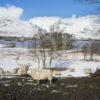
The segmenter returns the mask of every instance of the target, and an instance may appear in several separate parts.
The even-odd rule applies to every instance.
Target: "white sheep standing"
[[[29,66],[24,64],[22,64],[19,66],[18,75],[27,75],[27,72],[29,68]]]
[[[52,83],[53,75],[53,70],[49,69],[31,69],[31,78],[32,76],[33,80],[37,80],[39,84],[40,79],[41,80],[45,80],[46,79],[50,81],[50,85]]]

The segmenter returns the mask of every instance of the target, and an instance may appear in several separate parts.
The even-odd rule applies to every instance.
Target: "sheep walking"
[[[40,80],[45,80],[46,79],[50,81],[50,84],[52,84],[53,75],[53,71],[49,69],[31,69],[31,76],[33,79],[38,81],[38,84]]]
[[[29,66],[27,65],[22,64],[19,66],[18,75],[27,75],[27,70],[28,72]]]

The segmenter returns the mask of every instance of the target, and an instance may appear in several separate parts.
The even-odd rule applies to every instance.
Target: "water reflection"
[[[34,40],[26,41],[10,41],[4,40],[0,40],[0,46],[5,47],[25,47],[30,48],[34,46]]]

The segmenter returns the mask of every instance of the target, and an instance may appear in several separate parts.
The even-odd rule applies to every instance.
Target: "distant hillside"
[[[86,16],[74,18],[68,18],[52,17],[36,17],[31,19],[27,21],[23,21],[19,19],[7,17],[0,17],[0,36],[7,36],[20,37],[24,36],[22,37],[32,37],[35,35],[33,34],[38,34],[41,28],[42,30],[42,32],[51,32],[52,26],[54,29],[54,31],[59,32],[67,33],[68,34],[72,34],[77,39],[100,39],[100,15],[93,15],[89,16]]]

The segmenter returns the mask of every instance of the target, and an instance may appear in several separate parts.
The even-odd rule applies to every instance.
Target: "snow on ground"
[[[83,54],[81,53],[73,53],[72,54],[73,50],[71,51],[63,51],[63,55],[57,60],[52,62],[52,67],[66,67],[67,69],[65,71],[61,72],[61,76],[65,77],[67,76],[78,77],[87,76],[87,74],[85,74],[84,70],[87,69],[91,69],[92,72],[95,72],[97,68],[100,68],[100,56],[94,55],[94,59],[96,59],[99,61],[84,61],[83,58]],[[31,66],[31,68],[35,68],[39,66],[38,65],[37,62],[33,62],[33,59],[32,54],[29,54],[29,50],[26,48],[17,48],[19,47],[13,48],[5,48],[0,47],[0,67],[4,69],[6,72],[7,70],[10,71],[14,68],[19,67],[20,64],[30,64]],[[70,69],[74,69],[74,71],[70,71]],[[19,55],[19,59],[17,60],[16,60],[18,57]],[[89,59],[89,55],[87,58]]]
[[[53,62],[53,67],[65,67],[63,68],[67,67],[67,70],[61,72],[61,76],[65,77],[68,76],[77,77],[81,77],[89,75],[90,74],[86,74],[85,71],[86,70],[87,70],[91,69],[91,73],[92,71],[93,73],[98,69],[100,69],[100,55],[94,55],[94,60],[93,61],[89,61],[90,56],[88,54],[86,58],[88,59],[85,61],[84,62],[84,57],[82,53],[80,52],[76,53],[72,51],[71,52],[69,51],[66,55],[66,51],[64,51],[62,56],[61,57],[61,58],[65,58],[58,61]],[[71,72],[70,69],[74,69],[75,70]]]
[[[94,73],[98,67],[99,69],[100,67],[100,62],[95,62],[91,61],[87,62],[89,61],[72,61],[72,63],[68,66],[69,70],[67,70],[61,73],[63,77],[70,76],[75,77],[79,77],[86,76],[89,74],[85,74],[85,69],[90,69],[92,70],[90,71]],[[74,69],[76,71],[71,72],[70,69]]]
[[[27,51],[27,49],[17,48],[0,48],[0,67],[1,67],[5,70],[9,70],[9,71],[13,68],[19,67],[19,59],[17,62],[16,60],[19,55],[21,56],[25,56],[24,55]],[[23,61],[25,62],[24,59]],[[27,58],[27,57],[26,56],[26,58]],[[21,62],[21,61],[20,60],[20,62]]]

